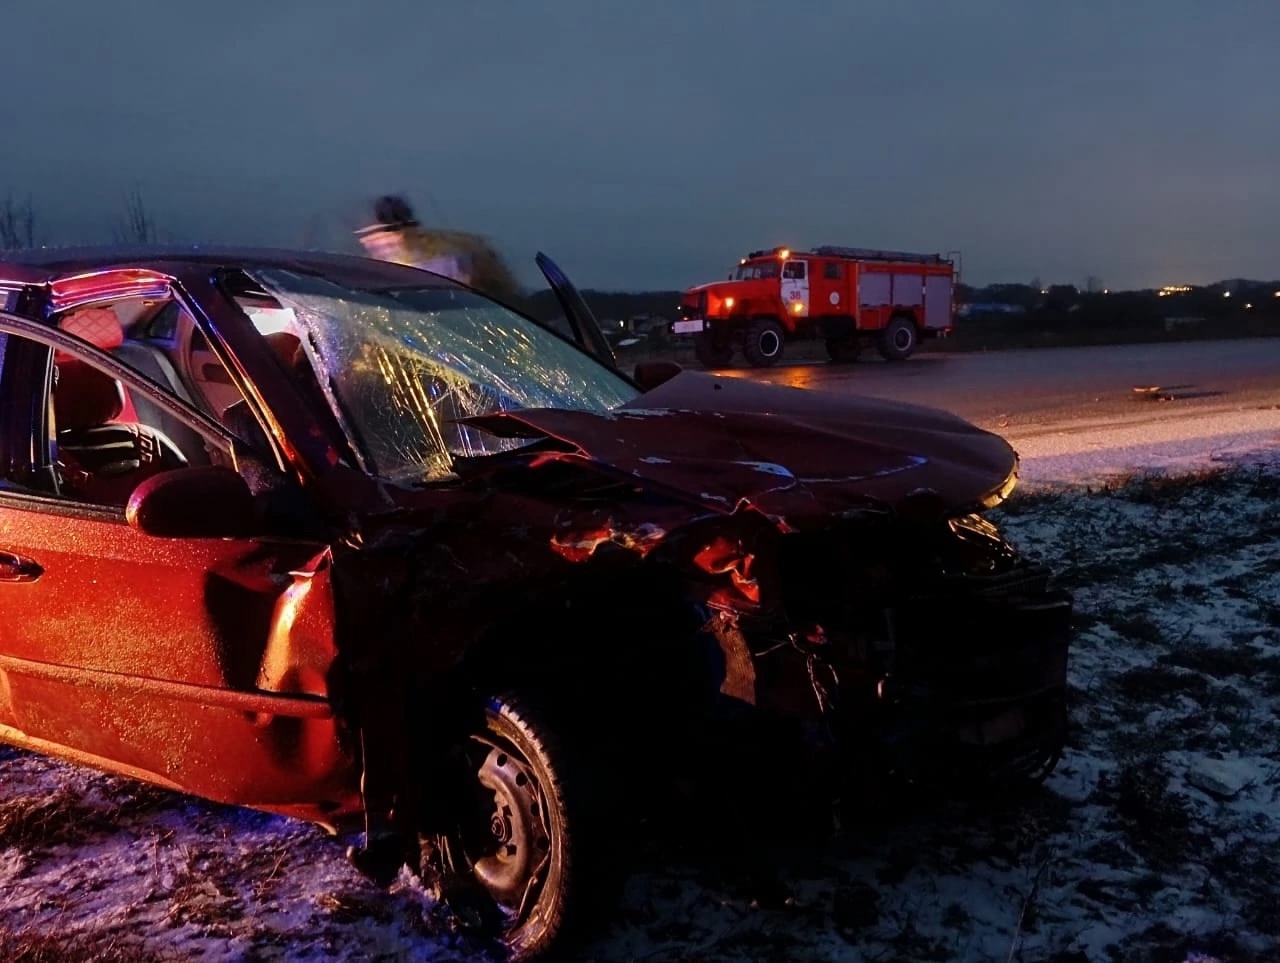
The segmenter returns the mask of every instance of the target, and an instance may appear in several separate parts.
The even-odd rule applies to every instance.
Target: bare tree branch
[[[15,201],[10,194],[0,206],[0,248],[10,250],[35,247],[35,218],[33,205],[30,197],[20,203]]]
[[[139,190],[135,189],[125,196],[125,214],[122,222],[116,231],[116,241],[121,243],[153,244],[157,239],[157,232],[154,220],[146,207]]]

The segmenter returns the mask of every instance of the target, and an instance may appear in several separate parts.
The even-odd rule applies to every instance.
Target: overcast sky
[[[1093,274],[1112,287],[1280,275],[1280,4],[1273,0],[1007,0],[794,0],[766,3],[749,0],[305,0],[5,0],[0,25],[6,41],[0,190],[34,198],[44,243],[110,240],[126,191],[138,185],[167,240],[340,247],[371,217],[371,200],[381,192],[404,191],[425,221],[488,233],[527,277],[534,251],[546,250],[585,288],[667,288],[716,279],[752,247],[833,243],[961,253],[967,281],[1081,281]]]

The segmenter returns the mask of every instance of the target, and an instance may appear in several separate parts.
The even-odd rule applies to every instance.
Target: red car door
[[[327,693],[334,658],[332,602],[326,545],[295,538],[156,538],[128,524],[123,506],[57,490],[57,433],[49,345],[165,406],[217,448],[232,445],[226,430],[159,388],[113,364],[111,357],[21,319],[1,315],[0,430],[7,467],[0,488],[0,734],[12,741],[155,780],[219,800],[292,811],[301,803],[318,803],[329,809],[350,805],[350,757],[340,745]]]

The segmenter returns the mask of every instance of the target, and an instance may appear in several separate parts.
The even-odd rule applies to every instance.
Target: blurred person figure
[[[358,239],[370,257],[427,270],[464,283],[499,301],[509,304],[517,303],[521,298],[521,287],[501,257],[485,239],[476,234],[422,227],[409,204],[401,195],[386,195],[375,202],[375,223],[356,232]]]

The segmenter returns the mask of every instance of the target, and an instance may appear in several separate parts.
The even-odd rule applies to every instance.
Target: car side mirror
[[[131,526],[144,534],[165,538],[230,538],[250,534],[255,524],[255,502],[247,482],[234,470],[224,466],[193,466],[160,473],[142,482],[133,492],[126,507],[126,519]]]
[[[682,372],[683,368],[679,363],[671,361],[639,362],[635,367],[633,379],[643,390],[648,391],[653,390]]]

